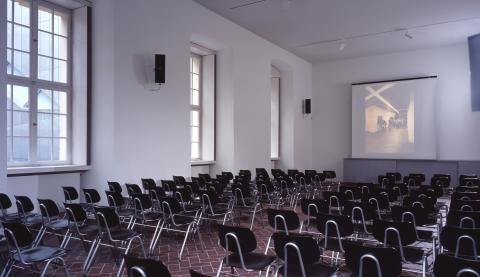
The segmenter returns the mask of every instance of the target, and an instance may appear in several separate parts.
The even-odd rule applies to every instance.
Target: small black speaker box
[[[155,54],[155,66],[154,70],[155,74],[155,83],[162,84],[160,83],[165,83],[165,55],[161,54]]]
[[[304,114],[310,114],[311,112],[311,99],[304,99]]]

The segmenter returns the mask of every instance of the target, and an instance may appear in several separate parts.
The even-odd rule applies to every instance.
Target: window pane
[[[11,137],[7,137],[7,162],[10,162],[12,159],[12,139]]]
[[[13,120],[13,136],[28,136],[29,134],[29,113],[27,112],[22,112],[14,111],[12,112]]]
[[[193,57],[192,60],[192,72],[198,74],[200,73],[200,58],[198,57]]]
[[[51,34],[40,31],[38,33],[38,54],[52,57],[52,36]]]
[[[50,58],[39,56],[38,59],[38,77],[39,79],[51,81],[52,79],[52,59]]]
[[[192,89],[199,90],[199,76],[200,75],[192,74],[192,83],[191,85]]]
[[[29,28],[14,24],[13,26],[14,38],[13,44],[14,42],[13,48],[17,50],[20,50],[28,52],[30,51],[30,30]]]
[[[7,19],[8,21],[12,21],[12,0],[7,0]]]
[[[67,137],[67,116],[65,115],[53,115],[53,137]]]
[[[55,11],[54,14],[54,33],[57,34],[64,36],[67,36],[68,24],[68,19],[67,15],[57,11]]]
[[[39,89],[37,93],[37,106],[38,112],[52,112],[52,91],[50,90]]]
[[[199,142],[199,127],[191,127],[191,141],[194,142]]]
[[[65,60],[67,60],[67,40],[66,38],[55,35],[54,38],[54,57],[57,58]]]
[[[14,85],[12,88],[13,89],[12,94],[13,98],[12,107],[15,110],[25,110],[25,111],[29,109],[29,92],[28,87]]]
[[[14,52],[13,59],[13,65],[14,67],[12,68],[13,74],[18,76],[29,77],[30,66],[29,61],[29,54],[21,52],[16,51],[12,51]]]
[[[200,157],[199,152],[200,154],[199,147],[199,143],[192,143],[191,146],[191,158],[194,159],[199,159]]]
[[[50,138],[38,138],[37,141],[37,160],[41,161],[45,161],[52,160],[52,139]]]
[[[199,126],[199,111],[191,111],[191,126]]]
[[[66,92],[56,91],[54,92],[53,107],[53,112],[56,113],[66,114],[67,112],[67,94]]]
[[[28,161],[29,157],[29,139],[24,137],[13,137],[12,140],[12,160],[15,161]]]
[[[54,81],[57,82],[66,83],[67,81],[67,62],[55,59],[54,59],[53,63],[54,71]]]
[[[195,90],[192,90],[192,95],[191,104],[194,105],[198,106],[199,104],[199,91]]]
[[[7,100],[7,109],[11,109],[12,104],[11,91],[11,85],[9,84],[8,83],[6,88]]]
[[[7,49],[7,74],[12,74],[13,65],[12,62],[12,51],[9,49]]]
[[[12,115],[12,111],[7,111],[7,136],[12,136],[12,123],[11,119]]]
[[[53,139],[53,160],[66,161],[67,159],[67,140],[65,139]]]
[[[13,48],[12,43],[12,25],[11,23],[7,23],[7,48]]]
[[[37,135],[40,137],[52,137],[52,114],[46,113],[38,113],[37,116]]]
[[[30,5],[29,1],[20,0],[16,0],[14,4],[14,22],[17,23],[28,26],[30,25]]]
[[[52,32],[52,15],[51,10],[44,7],[39,7],[38,16],[38,27],[41,31],[42,30],[49,32]]]

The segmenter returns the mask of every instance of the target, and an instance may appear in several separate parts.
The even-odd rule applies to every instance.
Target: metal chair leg
[[[14,261],[14,260],[10,258],[7,262],[4,269],[3,270],[0,276],[2,277],[6,277],[10,275],[12,267],[13,267]]]
[[[159,240],[163,229],[165,224],[165,221],[162,220],[161,223],[162,221],[160,228],[156,237],[154,240],[152,238],[153,245],[151,242],[151,246],[149,250],[149,255],[153,255],[154,250]]]
[[[189,234],[191,230],[193,224],[194,224],[193,222],[189,224],[185,234],[185,237],[179,253],[179,260],[183,259],[182,258],[183,253],[188,237]]]
[[[88,253],[83,267],[83,271],[82,272],[84,276],[87,276],[89,270],[91,266],[97,252],[100,245],[101,239],[98,235],[93,242]]]
[[[222,260],[221,259],[220,264],[217,272],[216,277],[219,277],[220,276],[223,265],[223,257]]]

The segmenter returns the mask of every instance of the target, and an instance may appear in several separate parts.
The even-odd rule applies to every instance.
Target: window
[[[215,52],[211,50],[196,44],[192,44],[190,59],[190,128],[191,136],[191,161],[214,161],[215,149]]]
[[[70,162],[70,103],[71,99],[70,62],[70,11],[45,1],[7,0],[7,110],[7,158],[9,166],[26,165],[59,164],[66,164]]]
[[[280,75],[280,71],[276,68],[272,66],[271,72],[271,159],[279,159],[280,134],[280,83],[281,79]]]

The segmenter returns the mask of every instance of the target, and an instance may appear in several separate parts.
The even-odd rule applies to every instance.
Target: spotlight
[[[409,39],[413,39],[414,37],[410,34],[408,30],[407,29],[404,35],[405,37]]]
[[[339,46],[339,51],[343,51],[345,49],[346,45],[345,39],[343,39],[339,42],[341,42]]]

